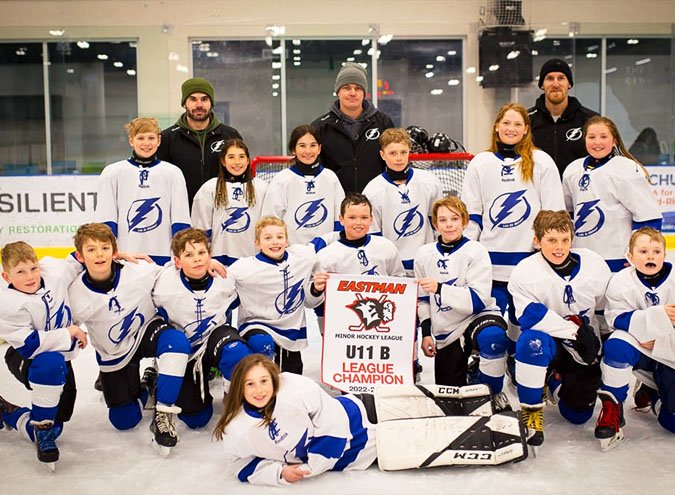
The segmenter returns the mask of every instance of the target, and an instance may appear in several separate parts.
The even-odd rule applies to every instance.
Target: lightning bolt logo
[[[318,226],[326,220],[328,212],[327,208],[323,204],[323,198],[310,201],[304,203],[298,207],[295,213],[295,220],[298,230],[301,228],[313,228]]]
[[[135,308],[128,313],[117,323],[110,328],[108,332],[108,336],[110,341],[115,344],[118,344],[124,340],[129,334],[137,332],[143,325],[145,321],[144,315],[136,310],[139,308]]]
[[[226,209],[226,213],[227,217],[225,221],[221,223],[221,232],[236,233],[240,233],[245,231],[249,228],[251,221],[250,216],[247,211],[247,207],[231,207]]]
[[[523,223],[530,215],[531,211],[531,207],[525,196],[526,190],[521,190],[502,194],[495,199],[489,211],[489,217],[492,223],[492,230],[497,227],[502,228],[513,228]]]
[[[275,298],[275,306],[280,315],[290,314],[300,307],[304,301],[304,290],[302,286],[303,280],[301,280],[296,283],[291,285]]]
[[[130,207],[127,215],[128,227],[130,232],[144,233],[155,229],[161,224],[163,215],[160,207],[158,203],[160,199],[158,196],[153,198],[140,199],[133,202]]]
[[[397,235],[398,235],[397,240],[403,237],[408,237],[414,235],[422,229],[424,222],[422,213],[418,211],[419,205],[415,205],[409,209],[404,211],[398,215],[394,221],[393,228]]]
[[[593,201],[582,202],[577,204],[577,209],[575,217],[575,223],[574,227],[576,236],[581,237],[588,237],[599,231],[603,226],[605,222],[605,215],[601,208],[597,206],[600,200],[591,200]],[[592,217],[595,217],[595,221],[591,222]]]
[[[204,340],[204,337],[210,335],[210,329],[215,327],[215,322],[213,322],[215,315],[211,315],[205,318],[199,319],[190,323],[185,326],[185,331],[188,337],[188,340],[193,348]]]
[[[434,301],[437,308],[437,312],[447,312],[453,309],[451,305],[443,305],[441,299],[441,295],[437,293],[434,296]],[[443,283],[449,285],[453,285],[459,278],[453,278]]]

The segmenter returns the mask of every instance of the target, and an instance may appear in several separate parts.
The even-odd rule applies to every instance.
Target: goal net
[[[458,196],[461,192],[462,185],[468,164],[474,155],[467,153],[426,153],[422,154],[410,154],[410,162],[414,168],[426,170],[432,173],[438,177],[443,187],[444,195],[454,195]],[[290,165],[291,156],[258,156],[251,161],[251,167],[253,174],[269,183],[276,174]]]

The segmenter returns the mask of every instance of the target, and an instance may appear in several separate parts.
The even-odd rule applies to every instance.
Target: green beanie
[[[213,87],[209,81],[203,78],[195,77],[185,81],[181,87],[182,94],[181,101],[181,106],[184,106],[185,102],[190,95],[194,93],[204,93],[210,98],[212,107],[215,103],[215,96]]]

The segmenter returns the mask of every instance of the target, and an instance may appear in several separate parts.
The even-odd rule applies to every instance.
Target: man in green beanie
[[[394,126],[390,117],[376,108],[365,98],[368,86],[366,70],[362,65],[352,62],[344,62],[335,81],[335,93],[338,98],[333,104],[329,112],[316,119],[312,125],[318,129],[322,142],[321,161],[324,166],[336,173],[345,192],[361,192],[370,180],[382,173],[385,165],[380,156],[379,138],[383,131]]]
[[[214,114],[215,96],[213,87],[209,81],[198,76],[184,82],[181,87],[181,105],[186,110],[174,125],[162,131],[160,144],[157,154],[159,159],[172,163],[180,168],[185,178],[190,206],[191,207],[194,196],[203,183],[212,178],[217,176],[220,165],[220,156],[225,140],[236,138],[241,139],[241,135],[235,128],[222,124]]]

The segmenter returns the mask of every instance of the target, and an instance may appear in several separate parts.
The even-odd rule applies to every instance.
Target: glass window
[[[249,147],[253,156],[275,154],[281,149],[281,144],[285,139],[281,134],[279,123],[281,119],[281,81],[280,42],[274,39],[270,47],[264,40],[252,41],[200,41],[192,41],[193,69],[194,76],[207,78],[214,87],[216,99],[215,114],[225,124],[236,128],[240,133]]]
[[[98,173],[105,165],[129,156],[130,150],[124,127],[126,123],[138,116],[136,69],[136,42],[118,42],[69,41],[49,43],[49,81],[51,108],[52,174],[75,173]]]
[[[673,106],[671,39],[635,38],[608,38],[607,43],[606,83],[607,91],[606,100],[607,114],[619,127],[625,145],[637,153],[635,157],[647,164],[666,163],[673,133],[671,110]]]
[[[0,48],[0,175],[34,175],[46,172],[45,123],[45,114],[42,55],[42,43],[1,43]]]

